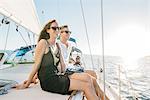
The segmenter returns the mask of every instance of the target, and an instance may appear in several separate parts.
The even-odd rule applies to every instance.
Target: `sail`
[[[34,2],[33,0],[0,0],[0,14],[4,15],[5,16],[7,17],[5,18],[9,18],[15,22],[19,25],[36,34],[38,34],[40,31],[40,25],[38,17],[36,11],[35,7]]]

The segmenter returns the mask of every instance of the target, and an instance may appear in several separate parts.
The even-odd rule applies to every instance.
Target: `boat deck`
[[[11,100],[9,99],[14,100],[35,100],[33,99],[39,100],[43,99],[44,100],[67,100],[69,96],[70,95],[64,95],[52,93],[43,91],[40,86],[39,83],[36,85],[31,85],[30,88],[24,89],[25,90],[20,90],[12,89],[8,91],[8,94],[0,95],[0,100]],[[32,65],[30,64],[21,64],[19,65],[18,65],[14,67],[8,68],[1,70],[0,71],[0,79],[14,80],[18,82],[19,83],[23,82],[26,78],[27,79],[30,72],[32,68]]]
[[[67,100],[69,97],[69,95],[64,95],[53,93],[47,92],[42,90],[39,83],[35,85],[31,85],[30,88],[24,89],[25,90],[20,90],[12,89],[8,91],[8,94],[0,95],[0,100],[10,100],[8,99],[15,100],[34,100],[32,99],[36,98],[36,100],[42,100],[40,99],[47,100]],[[15,81],[19,83],[20,83],[27,79],[29,74],[30,73],[32,68],[32,64],[18,64],[17,66],[13,67],[11,67],[3,69],[0,70],[0,79],[14,80]],[[118,100],[118,95],[114,94],[117,92],[113,91],[113,90],[111,86],[106,84],[106,91],[107,95],[110,99],[111,100]],[[100,87],[103,89],[103,82],[101,82],[103,81],[99,82]],[[100,75],[99,73],[98,75]]]

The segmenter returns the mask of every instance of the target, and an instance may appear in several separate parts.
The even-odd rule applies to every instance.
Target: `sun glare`
[[[121,56],[123,58],[125,66],[128,68],[126,69],[136,69],[138,67],[137,64],[137,60],[138,58],[143,56],[146,55],[147,51],[146,50],[150,51],[150,47],[148,47],[148,45],[150,42],[148,42],[148,38],[146,37],[150,37],[150,35],[146,33],[146,32],[145,28],[139,25],[133,24],[129,24],[118,28],[118,26],[115,31],[115,35],[114,35],[108,39],[106,49],[106,53],[113,55]]]

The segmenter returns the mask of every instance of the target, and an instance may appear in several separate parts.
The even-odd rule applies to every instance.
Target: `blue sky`
[[[146,50],[143,52],[149,53],[150,55],[150,48],[148,47],[147,46],[149,41],[145,38],[149,36],[148,31],[149,33],[149,11],[150,13],[149,5],[149,1],[147,0],[104,0],[104,26],[105,46],[106,54],[117,55],[128,55],[132,56],[131,53],[134,56],[142,50]],[[70,30],[73,32],[72,36],[75,37],[78,43],[79,48],[81,48],[85,53],[89,53],[89,50],[84,48],[88,48],[84,25],[83,23],[83,19],[81,15],[80,0],[35,0],[36,5],[39,16],[41,23],[42,24],[46,22],[50,19],[57,19],[60,25],[64,24],[68,24],[70,26]],[[83,2],[84,11],[88,30],[89,40],[91,45],[91,49],[93,54],[101,54],[101,19],[101,15],[100,0],[82,0]],[[44,14],[42,14],[42,11],[44,11]],[[140,55],[144,55],[142,52]],[[134,51],[137,50],[137,52]]]
[[[122,56],[127,59],[131,60],[141,56],[150,55],[150,47],[149,45],[150,41],[149,36],[150,38],[149,32],[150,34],[150,1],[148,0],[104,0],[104,30],[105,50],[105,54],[107,55],[111,55]],[[43,26],[47,21],[51,19],[55,19],[58,20],[59,25],[61,25],[66,24],[70,26],[70,30],[72,31],[72,37],[76,38],[78,45],[78,46],[84,53],[89,54],[89,52],[85,30],[81,13],[80,0],[34,0],[41,25]],[[91,46],[92,54],[97,54],[101,55],[102,51],[101,44],[101,13],[100,0],[81,0],[83,1],[83,5],[88,31],[89,39]],[[15,46],[9,42],[7,48],[10,49],[15,48],[20,46],[18,45],[25,45],[25,43],[24,42],[19,40],[20,37],[16,34],[13,27],[12,26],[13,31],[11,31],[12,33],[9,39],[15,43],[16,43]],[[5,34],[6,32],[0,36],[1,43],[3,43],[1,47],[3,48]],[[28,37],[27,39],[27,34],[25,34],[25,39],[29,41]],[[1,26],[0,30],[3,30],[2,27],[8,28],[6,27],[8,26]],[[43,11],[44,13],[41,12]]]
[[[38,11],[39,16],[41,16],[40,19],[42,24],[46,22],[50,19],[57,19],[60,26],[61,25],[66,24],[70,26],[70,30],[73,32],[72,37],[76,38],[76,39],[78,43],[79,48],[83,49],[86,53],[89,53],[87,41],[83,21],[80,4],[80,1],[78,0],[50,0],[46,0],[40,1],[42,0],[36,0],[37,11]],[[95,0],[95,2],[89,1],[91,0],[87,1],[83,0],[83,4],[85,12],[86,20],[89,36],[91,40],[90,41],[95,44],[98,44],[94,47],[93,51],[95,48],[99,49],[101,45],[100,42],[101,34],[98,34],[97,32],[101,33],[100,32],[100,2],[99,0]],[[44,11],[44,14],[42,14],[42,11]],[[42,4],[40,5],[38,7],[38,4]],[[84,45],[84,49],[83,47]],[[97,38],[98,37],[100,38]],[[93,46],[92,47],[93,49]]]

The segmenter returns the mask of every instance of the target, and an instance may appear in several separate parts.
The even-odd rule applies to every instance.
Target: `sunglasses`
[[[58,27],[49,27],[55,31],[59,31],[61,29]]]
[[[71,31],[61,31],[61,33],[66,32],[64,33],[71,34]]]

